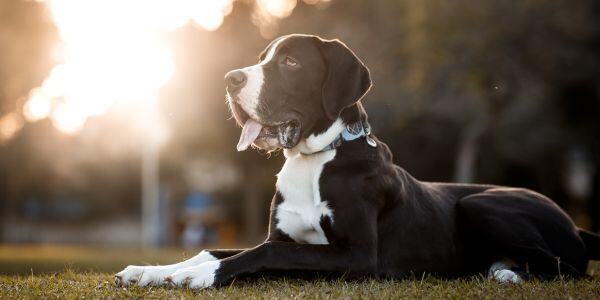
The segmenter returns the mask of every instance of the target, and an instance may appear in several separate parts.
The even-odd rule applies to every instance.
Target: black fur
[[[230,256],[221,260],[221,266],[216,273],[215,285],[220,285],[237,277],[252,274],[278,274],[291,275],[299,272],[313,274],[344,274],[347,278],[367,276],[391,277],[395,278],[424,273],[453,277],[486,272],[492,263],[502,259],[510,259],[518,264],[517,271],[525,277],[552,278],[558,275],[577,277],[585,275],[589,259],[600,259],[600,236],[578,229],[569,217],[551,200],[531,190],[485,185],[420,182],[394,163],[387,146],[373,136],[378,147],[371,147],[362,139],[346,142],[337,148],[336,157],[325,165],[319,179],[321,199],[326,199],[334,215],[334,221],[326,217],[321,218],[321,226],[330,244],[324,245],[300,244],[276,228],[275,211],[284,198],[278,191],[273,198],[268,238],[262,245],[242,251],[232,251]],[[278,56],[292,55],[300,61],[303,69],[287,71],[280,67],[276,58],[265,72],[266,84],[261,93],[265,102],[264,118],[296,118],[301,125],[303,137],[324,132],[339,115],[347,124],[368,118],[359,101],[371,86],[368,70],[348,48],[338,41],[325,41],[315,36],[290,36],[281,43]],[[222,252],[213,252],[219,259],[227,255]]]
[[[364,65],[348,47],[338,40],[320,41],[320,51],[327,67],[327,74],[322,89],[322,102],[325,113],[330,120],[336,120],[343,109],[354,104],[362,98],[368,91],[372,85],[368,69]]]

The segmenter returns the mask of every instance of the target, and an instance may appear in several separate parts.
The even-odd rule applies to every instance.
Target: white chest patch
[[[320,225],[320,221],[323,216],[329,217],[333,223],[333,212],[328,206],[327,201],[321,200],[319,185],[319,181],[324,165],[335,157],[336,149],[310,155],[297,155],[292,157],[288,157],[283,167],[279,173],[276,185],[283,198],[283,202],[276,207],[277,228],[288,235],[295,241],[299,243],[320,244],[328,244],[328,241]]]

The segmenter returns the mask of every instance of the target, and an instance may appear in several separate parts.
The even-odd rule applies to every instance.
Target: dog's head
[[[350,49],[338,40],[326,40],[310,35],[289,35],[278,38],[271,42],[261,54],[258,64],[241,69],[231,71],[226,74],[227,96],[230,107],[238,124],[243,127],[237,149],[242,152],[252,144],[259,148],[270,151],[282,148],[290,149],[299,144],[303,139],[323,132],[335,122],[345,108],[355,105],[371,87],[369,71]]]

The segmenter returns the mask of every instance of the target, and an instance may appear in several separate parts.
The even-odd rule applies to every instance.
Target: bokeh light
[[[151,0],[47,0],[46,2],[62,42],[54,51],[53,56],[60,60],[40,87],[33,89],[23,107],[23,114],[26,120],[32,122],[46,118],[50,118],[54,126],[63,133],[74,134],[80,131],[89,117],[102,115],[116,103],[126,103],[133,108],[155,102],[161,87],[169,80],[175,69],[169,46],[165,39],[165,34],[190,23],[209,31],[217,30],[232,10],[234,0]],[[259,27],[262,35],[268,39],[276,34],[278,21],[290,15],[297,4],[297,0],[255,0],[254,5],[253,22]],[[304,0],[310,5],[330,0]]]
[[[215,30],[222,24],[224,16],[231,12],[232,0],[204,1],[149,1],[129,0],[125,1],[109,0],[49,0],[47,3],[63,44],[60,48],[62,60],[50,73],[41,86],[33,90],[23,108],[23,114],[28,121],[35,121],[49,117],[54,127],[64,133],[73,134],[80,131],[89,117],[102,115],[116,103],[127,103],[130,108],[155,102],[158,96],[158,91],[172,75],[175,68],[168,45],[164,40],[164,33],[182,26],[191,21],[206,30]]]
[[[17,114],[13,112],[13,113],[6,114],[0,118],[0,144],[4,143],[10,139],[20,130],[23,125],[23,121],[21,117]]]

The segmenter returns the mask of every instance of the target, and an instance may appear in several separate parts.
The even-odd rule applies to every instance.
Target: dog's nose
[[[245,84],[247,80],[247,78],[244,72],[240,70],[234,70],[229,72],[225,75],[225,79],[227,86],[227,88],[229,92],[235,92],[240,90]]]

